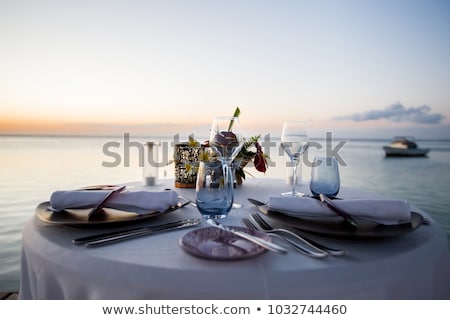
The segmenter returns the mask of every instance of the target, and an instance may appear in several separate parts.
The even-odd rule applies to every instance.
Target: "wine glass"
[[[290,192],[282,193],[282,195],[289,196],[303,196],[303,194],[297,191],[296,188],[297,170],[300,169],[301,171],[301,156],[306,150],[308,146],[308,137],[305,122],[285,122],[282,129],[281,138],[281,145],[283,149],[290,159],[292,168],[292,189]]]
[[[338,163],[335,157],[315,157],[313,163],[311,174],[310,189],[313,195],[316,196],[323,194],[331,198],[335,197],[338,193],[340,188],[340,184],[339,171]]]
[[[239,119],[238,117],[226,116],[216,116],[214,119],[211,129],[209,142],[210,146],[217,154],[220,159],[230,165],[241,149],[244,143],[243,135],[241,131]]]
[[[196,201],[197,207],[201,214],[207,219],[223,218],[227,216],[233,206],[234,194],[234,182],[232,170],[232,162],[238,154],[242,147],[244,142],[240,128],[239,119],[236,117],[228,117],[224,116],[214,118],[211,130],[209,144],[211,151],[208,157],[201,162],[198,173],[196,187]]]

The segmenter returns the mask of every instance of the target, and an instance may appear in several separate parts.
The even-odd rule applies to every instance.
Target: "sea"
[[[174,173],[172,161],[174,137],[147,137],[124,134],[120,136],[28,136],[22,135],[10,136],[6,135],[0,136],[0,292],[13,292],[19,290],[22,231],[25,223],[34,217],[36,205],[48,200],[53,191],[73,189],[85,186],[103,184],[117,184],[143,180],[143,167],[146,163],[145,148],[146,142],[156,142],[160,144],[161,166],[158,174],[163,178],[172,178]],[[309,165],[315,155],[327,155],[336,156],[340,161],[340,181],[342,187],[358,188],[375,192],[394,199],[406,199],[413,205],[428,212],[441,226],[446,233],[450,243],[450,140],[417,140],[419,147],[431,149],[427,157],[407,158],[386,158],[381,146],[389,144],[389,139],[340,139],[310,138],[316,142],[305,155],[301,167],[301,183],[307,184],[310,176],[311,169]],[[290,171],[289,162],[279,145],[279,141],[275,136],[264,144],[270,158],[268,170],[264,173],[259,172],[249,165],[246,179],[271,178],[286,179]]]

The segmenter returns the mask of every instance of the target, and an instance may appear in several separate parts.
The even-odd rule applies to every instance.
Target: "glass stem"
[[[296,196],[297,191],[296,193],[297,175],[297,169],[299,164],[299,160],[298,158],[294,158],[293,160],[292,158],[292,171],[293,175],[292,180],[292,196]]]

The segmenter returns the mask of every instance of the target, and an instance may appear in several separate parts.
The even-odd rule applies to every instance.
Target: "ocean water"
[[[142,180],[141,151],[139,145],[143,146],[146,141],[163,141],[168,147],[166,151],[167,158],[171,158],[170,138],[142,137],[88,137],[70,136],[62,137],[48,136],[0,136],[0,291],[17,291],[20,283],[20,257],[22,230],[25,223],[33,216],[36,205],[43,201],[47,201],[54,190],[71,189],[94,184],[117,184]],[[450,242],[450,140],[418,140],[419,146],[432,148],[427,158],[385,158],[382,148],[389,140],[355,140],[335,139],[330,149],[337,148],[341,140],[344,146],[335,150],[344,163],[340,165],[341,186],[346,187],[361,188],[379,193],[388,197],[409,200],[413,205],[430,213],[446,232]],[[247,179],[266,177],[286,179],[287,173],[287,158],[277,144],[269,150],[271,166],[264,175],[249,166]],[[311,148],[305,159],[311,160],[315,154],[325,155],[325,141],[317,140],[324,148]],[[173,177],[173,165],[171,165],[160,168],[160,176]],[[303,183],[309,181],[310,169],[304,162],[302,166]]]

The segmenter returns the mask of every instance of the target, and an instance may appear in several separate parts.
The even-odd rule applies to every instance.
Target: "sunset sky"
[[[237,105],[241,108],[241,126],[249,131],[279,133],[284,120],[307,120],[311,133],[315,135],[331,130],[348,137],[382,137],[400,134],[411,134],[419,138],[450,138],[450,1],[446,0],[318,0],[276,1],[240,0],[156,1],[146,0],[60,1],[0,0],[0,134],[120,134],[124,132],[139,134],[168,134],[208,127],[215,115],[231,115]]]

